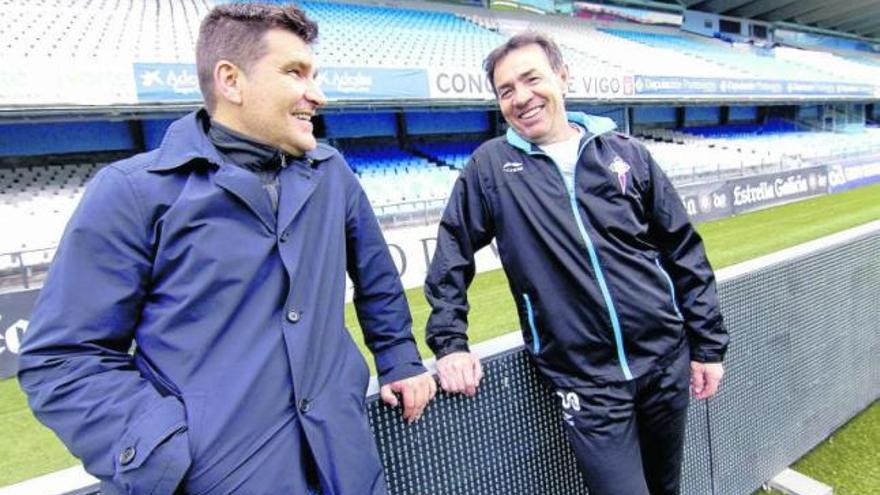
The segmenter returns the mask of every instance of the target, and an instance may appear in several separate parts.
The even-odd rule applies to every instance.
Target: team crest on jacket
[[[622,193],[626,193],[627,179],[628,174],[631,169],[630,165],[628,164],[619,157],[615,157],[608,168],[617,175],[619,185]]]
[[[512,173],[517,172],[521,172],[523,169],[523,164],[520,162],[508,162],[502,165],[502,170],[505,172]]]

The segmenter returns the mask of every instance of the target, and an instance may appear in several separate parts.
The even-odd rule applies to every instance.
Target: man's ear
[[[242,86],[245,82],[246,77],[241,69],[233,63],[227,60],[219,60],[215,66],[213,73],[215,90],[218,99],[222,99],[234,105],[240,105],[242,102]]]
[[[562,87],[561,88],[564,95],[569,89],[569,82],[570,74],[569,69],[567,64],[564,64],[557,74],[558,74],[560,78],[562,83]]]

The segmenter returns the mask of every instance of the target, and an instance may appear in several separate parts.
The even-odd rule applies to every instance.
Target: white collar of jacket
[[[611,132],[617,128],[616,124],[612,119],[605,117],[590,115],[580,112],[566,112],[567,121],[580,126],[586,130],[585,134],[582,139],[589,139],[595,136]],[[526,153],[532,154],[541,152],[535,144],[528,141],[516,132],[513,127],[509,127],[506,134],[506,139],[509,144],[521,150]]]
[[[175,169],[197,159],[202,159],[219,166],[226,163],[212,143],[206,132],[207,127],[210,117],[204,108],[187,115],[172,123],[169,127],[159,147],[159,154],[153,165],[149,167],[149,171],[162,171]],[[319,143],[316,148],[303,154],[309,165],[326,160],[333,156],[336,152],[333,148]]]

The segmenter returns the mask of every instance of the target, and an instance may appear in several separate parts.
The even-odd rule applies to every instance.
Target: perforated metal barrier
[[[368,405],[369,414],[385,470],[389,492],[393,494],[459,495],[470,494],[587,494],[582,476],[577,469],[575,459],[564,437],[559,400],[527,360],[525,349],[518,349],[484,360],[485,377],[475,398],[443,394],[431,404],[422,421],[411,426],[402,424],[399,411],[386,407],[376,399]],[[685,450],[684,483],[685,493],[711,494],[710,463],[705,404],[694,404],[689,413],[689,428]]]
[[[767,480],[784,469],[880,396],[880,221],[866,226],[719,272],[720,299],[733,341],[725,364],[727,373],[720,394],[712,400],[690,404],[683,470],[683,495],[750,495]],[[475,346],[483,355],[485,378],[475,398],[438,394],[419,423],[408,425],[401,420],[399,410],[388,408],[374,395],[369,398],[368,409],[391,495],[575,495],[587,493],[563,433],[557,399],[529,363],[519,337],[513,333],[492,343]]]
[[[551,486],[555,492],[577,495],[586,493],[573,456],[564,439],[557,397],[540,380],[521,349],[488,359],[485,368],[486,378],[475,398],[445,395],[431,405],[423,420],[411,426],[402,424],[399,410],[391,409],[376,401],[369,404],[368,410],[391,493],[453,495],[469,493],[488,493],[523,494],[544,493]]]
[[[880,396],[880,231],[870,233],[813,253],[745,274],[721,284],[720,295],[725,316],[732,334],[732,348],[726,361],[726,374],[723,393],[708,404],[712,438],[711,447],[717,495],[749,493],[806,453],[836,429]]]

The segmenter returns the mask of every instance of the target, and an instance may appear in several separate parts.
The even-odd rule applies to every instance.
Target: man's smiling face
[[[237,119],[241,124],[235,128],[245,134],[279,148],[292,155],[299,156],[315,148],[317,143],[313,133],[313,125],[311,121],[318,109],[324,106],[326,100],[317,83],[314,56],[310,47],[294,33],[278,29],[266,31],[263,41],[265,45],[265,54],[243,73],[241,78],[242,102],[237,108]]]
[[[525,139],[538,145],[563,141],[568,135],[568,124],[566,118],[563,95],[567,84],[568,74],[565,66],[558,71],[554,71],[543,49],[538,44],[530,44],[511,51],[499,60],[494,70],[494,79],[498,103],[505,120]]]

